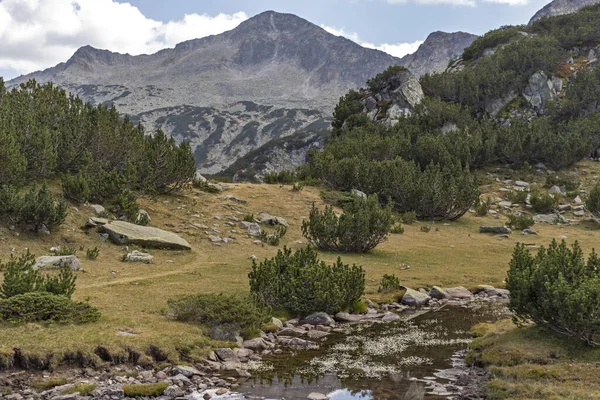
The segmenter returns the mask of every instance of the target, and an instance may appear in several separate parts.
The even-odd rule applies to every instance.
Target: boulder
[[[101,205],[95,204],[90,205],[96,216],[105,216],[107,213],[105,208]]]
[[[539,224],[542,223],[554,225],[560,223],[566,223],[568,222],[565,217],[559,214],[551,213],[549,214],[538,214],[534,216],[534,221]]]
[[[245,221],[240,221],[238,226],[242,229],[246,230],[250,236],[255,237],[259,237],[262,231],[260,226],[256,223],[253,223]]]
[[[347,323],[358,322],[362,320],[364,316],[353,314],[352,314],[345,312],[340,312],[335,315],[335,320],[339,322]]]
[[[196,375],[203,375],[200,371],[193,367],[187,366],[179,365],[175,367],[174,367],[172,373],[173,371],[173,375],[178,375],[180,374],[185,376],[189,378]]]
[[[135,250],[126,255],[124,261],[131,262],[137,262],[149,264],[153,263],[153,257],[151,254],[142,252]]]
[[[390,322],[398,320],[401,318],[399,315],[393,312],[387,312],[383,315],[382,320],[384,322]]]
[[[415,306],[421,306],[425,305],[430,301],[431,297],[427,294],[419,292],[410,288],[406,288],[406,292],[402,298],[401,302],[402,304],[414,307]]]
[[[244,341],[243,340],[242,347],[245,348],[250,349],[257,352],[268,349],[269,349],[275,346],[271,343],[267,342],[263,339],[261,338],[256,338]]]
[[[191,250],[191,246],[186,240],[175,234],[158,228],[138,225],[122,221],[112,221],[107,224],[99,227],[99,231],[103,233],[107,233],[112,241],[118,244],[124,245],[131,244],[139,245],[144,247],[165,248],[172,249]]]
[[[449,295],[451,299],[469,299],[473,297],[473,294],[467,289],[464,287],[460,286],[458,287],[448,288],[444,289]]]
[[[359,198],[366,199],[367,199],[367,195],[363,192],[357,189],[352,189],[350,193],[351,193],[351,195]]]
[[[334,319],[326,313],[320,312],[309,315],[300,321],[301,326],[306,324],[315,326],[317,325],[330,326],[335,324]]]
[[[443,289],[437,286],[433,286],[429,293],[429,296],[435,299],[441,300],[444,299],[449,299],[450,297],[448,293]]]
[[[85,225],[87,228],[91,228],[105,225],[109,223],[109,220],[105,218],[96,217],[93,217],[89,218]]]
[[[218,348],[214,350],[214,351],[217,356],[221,361],[226,362],[239,362],[238,358],[235,354],[232,349],[228,348]]]
[[[527,85],[523,92],[523,96],[525,99],[534,110],[539,113],[543,113],[545,104],[556,96],[555,85],[552,79],[549,78],[544,71],[538,71],[531,76]]]
[[[217,192],[221,192],[225,190],[226,188],[224,185],[215,183],[209,183],[208,182],[207,187],[210,191]]]
[[[264,211],[260,211],[262,212],[259,212],[260,222],[264,224],[273,225],[271,226],[280,225],[287,227],[285,228],[290,227],[288,223],[284,218],[270,215]]]
[[[322,331],[315,329],[308,331],[308,335],[307,333],[308,338],[315,340],[319,340],[324,338],[328,336],[330,334],[327,332]]]
[[[480,229],[480,233],[504,234],[509,234],[513,233],[511,229],[505,226],[498,227],[486,226],[481,226]]]
[[[312,400],[327,400],[331,399],[326,395],[318,392],[311,392],[307,397],[307,399]]]
[[[294,337],[290,338],[286,337],[279,337],[279,343],[283,345],[297,350],[306,349],[317,348],[318,346],[314,342]]]
[[[63,256],[43,256],[36,259],[36,262],[33,268],[37,270],[50,269],[70,268],[71,270],[78,271],[82,270],[81,264],[78,258],[74,255],[67,255]]]
[[[273,317],[272,316],[271,323],[276,326],[280,329],[283,328],[283,323],[280,319]],[[255,257],[254,259],[256,259]]]

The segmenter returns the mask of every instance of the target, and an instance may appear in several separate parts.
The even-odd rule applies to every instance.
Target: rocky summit
[[[338,99],[349,90],[364,86],[365,82],[391,65],[405,65],[417,76],[430,72],[443,71],[450,60],[458,56],[477,36],[460,32],[454,33],[435,32],[429,36],[416,52],[401,59],[377,50],[365,48],[343,37],[338,37],[295,15],[267,11],[247,20],[234,29],[219,35],[184,42],[151,55],[132,56],[86,46],[81,48],[67,61],[52,68],[22,76],[7,82],[10,87],[34,78],[41,83],[52,82],[94,104],[113,105],[152,132],[159,128],[178,140],[191,143],[201,173],[219,173],[247,154],[275,140],[270,148],[280,146],[279,140],[300,131],[321,137],[323,130],[329,129],[329,118]],[[269,169],[280,170],[304,162],[306,153],[304,148],[291,158],[277,156],[269,162]]]
[[[573,13],[577,11],[583,7],[588,6],[599,3],[600,0],[554,0],[545,6],[536,13],[531,19],[529,23],[530,24],[542,18],[546,17],[550,17]]]

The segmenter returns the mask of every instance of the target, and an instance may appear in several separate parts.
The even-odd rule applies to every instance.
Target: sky
[[[376,48],[399,57],[415,51],[431,32],[439,30],[449,32],[461,31],[480,34],[504,25],[526,24],[533,14],[551,0],[265,0],[0,0],[0,76],[7,80],[23,74],[51,67],[67,60],[80,47],[86,45],[132,55],[150,54],[183,41],[220,33],[232,29],[245,20],[261,12],[269,10],[296,14],[320,26],[334,34],[344,36],[366,47]]]

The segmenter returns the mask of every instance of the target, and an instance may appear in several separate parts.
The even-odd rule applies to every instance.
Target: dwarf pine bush
[[[285,248],[279,251],[275,257],[259,262],[253,261],[252,270],[249,275],[250,285],[250,290],[262,304],[276,309],[284,309],[297,314],[307,314],[319,311],[334,314],[344,309],[348,309],[360,299],[364,292],[365,286],[365,272],[361,266],[343,264],[340,258],[332,265],[328,265],[323,261],[319,261],[317,252],[310,246],[292,253],[291,249]]]
[[[548,327],[557,332],[574,337],[594,346],[600,345],[600,258],[593,250],[586,261],[580,246],[576,241],[570,249],[564,241],[559,244],[554,240],[548,248],[541,248],[535,257],[521,244],[517,245],[514,250],[506,281],[510,296],[509,308],[513,313],[516,324],[532,321],[541,326]]]

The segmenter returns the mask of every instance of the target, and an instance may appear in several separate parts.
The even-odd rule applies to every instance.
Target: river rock
[[[400,317],[398,314],[391,312],[387,312],[383,315],[382,320],[384,322],[390,322],[395,321],[400,319]]]
[[[272,316],[271,323],[276,326],[280,329],[282,329],[284,325],[283,324],[283,323],[280,319],[273,317]],[[256,257],[253,258],[256,259]]]
[[[401,303],[410,306],[421,306],[425,305],[430,301],[431,297],[427,294],[422,293],[410,288],[406,288],[406,292],[402,298]]]
[[[347,323],[358,322],[362,320],[364,316],[353,314],[352,314],[345,312],[340,312],[335,315],[335,320],[339,322]]]
[[[99,232],[107,233],[113,242],[123,245],[132,244],[148,247],[191,250],[191,246],[186,240],[175,234],[158,228],[137,225],[122,221],[112,221],[107,224],[99,227]]]
[[[228,348],[218,348],[214,350],[214,351],[217,356],[221,361],[228,362],[239,362],[238,358],[235,354],[232,349]]]
[[[303,329],[299,328],[291,327],[287,327],[282,329],[276,333],[280,336],[290,336],[294,337],[303,336],[307,334],[307,331]]]
[[[172,373],[173,371],[173,375],[177,375],[180,374],[185,376],[189,378],[196,375],[203,375],[200,371],[193,367],[187,366],[177,365],[179,366],[174,367]]]
[[[180,397],[185,395],[185,392],[177,386],[172,385],[168,387],[164,390],[163,395],[171,398],[175,398]]]
[[[313,392],[308,395],[307,399],[312,400],[327,400],[331,399],[326,395],[318,392]]]
[[[481,226],[479,230],[481,234],[482,233],[503,234],[509,234],[513,233],[511,229],[505,226],[500,226],[496,227],[490,226]]]
[[[81,264],[78,258],[74,255],[66,255],[64,256],[43,256],[36,259],[36,262],[33,268],[37,270],[46,269],[51,269],[70,268],[71,270],[78,271],[82,270]]]
[[[255,339],[251,339],[243,341],[242,346],[243,347],[257,352],[269,349],[275,346],[271,343],[267,342],[264,339],[260,338],[253,338]]]
[[[250,236],[255,237],[261,236],[260,235],[262,231],[261,228],[257,223],[253,223],[245,221],[240,221],[238,226],[242,229],[246,230]]]
[[[307,324],[316,326],[317,325],[330,326],[335,324],[334,319],[326,313],[319,312],[310,315],[301,320],[299,324],[303,325]]]
[[[134,250],[126,255],[125,257],[125,261],[130,262],[137,262],[149,264],[153,263],[153,257],[151,254]]]
[[[310,341],[294,337],[291,338],[287,337],[280,337],[278,340],[280,344],[289,347],[293,349],[307,349],[319,347],[315,343]]]
[[[319,340],[324,338],[328,336],[330,334],[327,332],[322,331],[314,329],[307,332],[309,333],[307,334],[308,338],[315,340]]]

